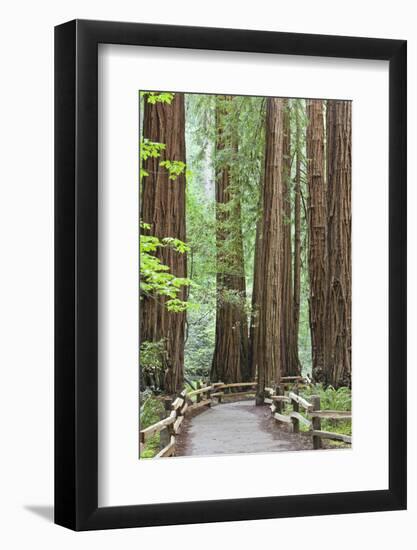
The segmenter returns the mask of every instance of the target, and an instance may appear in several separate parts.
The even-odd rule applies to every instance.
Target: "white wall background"
[[[335,547],[339,550],[363,546],[367,541],[381,550],[395,547],[400,540],[415,540],[415,523],[417,519],[416,470],[417,449],[415,429],[417,418],[416,395],[416,301],[417,257],[416,175],[417,121],[416,103],[417,87],[417,41],[413,3],[404,0],[371,2],[351,0],[342,4],[329,0],[282,2],[262,0],[191,2],[184,0],[162,0],[145,2],[96,0],[40,0],[33,2],[16,0],[2,9],[1,47],[0,126],[1,175],[0,226],[1,245],[0,290],[1,377],[0,384],[1,451],[0,456],[0,543],[7,549],[30,547],[50,549],[85,548],[166,548],[175,539],[203,549],[231,544],[242,549],[273,545],[290,545],[297,536],[297,546],[318,549]],[[409,39],[409,281],[409,402],[409,511],[403,512],[170,527],[75,534],[52,524],[53,460],[53,26],[75,17],[82,18],[243,28],[314,33],[354,35]]]

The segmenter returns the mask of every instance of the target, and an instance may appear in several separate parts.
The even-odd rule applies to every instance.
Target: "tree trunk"
[[[328,221],[327,237],[328,253],[328,293],[326,315],[326,336],[325,371],[326,383],[336,386],[351,386],[351,101],[327,101],[327,195]]]
[[[143,168],[150,174],[143,179],[142,186],[141,219],[152,227],[147,232],[159,238],[172,237],[186,241],[185,203],[186,189],[185,175],[181,174],[174,181],[169,179],[167,170],[158,165],[164,160],[173,160],[185,162],[185,123],[184,94],[176,93],[171,104],[158,102],[154,104],[144,101],[144,120],[143,137],[155,142],[167,145],[160,158],[148,158]],[[184,371],[184,341],[186,312],[168,312],[165,303],[167,299],[157,296],[142,296],[140,316],[140,341],[165,341],[166,355],[165,359],[166,365],[163,388],[168,393],[174,393],[182,390]],[[170,246],[158,249],[157,256],[168,268],[170,272],[177,277],[187,277],[186,255],[175,251]],[[183,286],[178,298],[186,301],[186,291]]]
[[[293,291],[292,269],[291,204],[291,138],[290,115],[290,107],[288,99],[284,99],[283,121],[283,152],[281,190],[281,205],[282,209],[281,218],[281,275],[280,279],[281,289],[281,349],[280,353],[281,363],[280,371],[282,376],[299,375],[298,346],[298,331],[297,336],[294,330]]]
[[[217,98],[216,105],[216,152],[218,156],[216,179],[216,250],[217,274],[216,278],[217,294],[215,344],[211,372],[211,380],[227,383],[239,382],[248,378],[248,328],[246,312],[246,292],[240,194],[236,173],[232,169],[229,155],[236,160],[238,146],[235,128],[225,130],[226,117],[233,109],[231,96]]]
[[[258,332],[257,328],[259,321],[259,300],[262,282],[262,272],[260,246],[261,241],[262,225],[263,218],[261,210],[263,206],[263,199],[262,194],[263,182],[262,180],[261,185],[259,216],[256,227],[254,258],[254,267],[251,311],[249,340],[249,356],[248,358],[250,374],[250,379],[255,380],[257,376],[257,353],[258,345],[257,341],[258,337]]]
[[[259,248],[262,281],[260,285],[257,304],[258,320],[255,329],[255,340],[256,346],[253,350],[253,358],[258,375],[258,390],[257,403],[262,403],[265,387],[279,380],[281,363],[280,352],[281,306],[280,278],[281,274],[281,251],[282,213],[281,200],[283,147],[283,123],[284,111],[283,100],[278,98],[267,98],[265,170],[263,192],[263,200],[262,219]]]
[[[263,158],[263,169],[259,181],[259,187],[258,212],[256,225],[253,273],[252,295],[249,338],[249,351],[248,358],[250,377],[251,380],[257,380],[257,359],[256,357],[258,346],[257,340],[258,334],[257,326],[259,321],[259,298],[263,282],[260,245],[261,244],[263,217],[263,189],[265,176],[264,172],[265,164],[265,149],[264,147]],[[265,122],[266,113],[265,102],[262,107],[263,117]]]
[[[299,368],[301,372],[301,366],[298,359],[298,340],[299,330],[300,308],[301,280],[301,132],[299,112],[300,105],[296,99],[295,108],[296,140],[295,149],[296,168],[295,173],[294,208],[294,274],[293,305],[293,328]]]
[[[324,381],[325,373],[324,366],[326,298],[328,286],[328,280],[326,234],[327,216],[325,179],[324,174],[324,135],[323,100],[308,100],[307,154],[307,163],[309,198],[308,204],[309,216],[309,261],[310,295],[309,299],[310,313],[310,324],[312,347],[312,370],[313,378],[319,382]]]

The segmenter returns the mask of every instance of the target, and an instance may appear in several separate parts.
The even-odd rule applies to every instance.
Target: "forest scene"
[[[333,99],[311,99],[220,95],[141,90],[139,94],[140,240],[139,442],[140,458],[351,448],[351,181],[352,101]]]

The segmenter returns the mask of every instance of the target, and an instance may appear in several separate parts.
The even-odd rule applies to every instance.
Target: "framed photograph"
[[[55,523],[76,530],[86,530],[406,509],[406,41],[396,40],[78,20],[55,28]]]

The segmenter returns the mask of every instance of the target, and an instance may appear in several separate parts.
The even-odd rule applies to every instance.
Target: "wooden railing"
[[[205,385],[191,391],[183,390],[168,406],[168,412],[167,417],[152,425],[140,431],[140,452],[141,454],[147,441],[156,433],[160,433],[160,444],[161,448],[158,454],[153,458],[159,458],[171,456],[175,454],[176,437],[180,433],[183,420],[187,414],[203,407],[210,407],[216,398],[219,404],[225,399],[254,395],[256,391],[257,382],[248,382],[225,384],[221,382],[217,382],[210,385]],[[244,391],[234,391],[244,388],[249,388]]]
[[[298,388],[293,391],[285,392],[280,384],[275,390],[271,388],[265,388],[265,393],[269,396],[264,399],[265,403],[270,404],[271,411],[275,419],[280,422],[291,424],[294,434],[299,432],[300,423],[308,427],[308,433],[312,436],[314,449],[320,449],[322,445],[321,439],[337,440],[351,445],[351,436],[335,432],[323,431],[321,428],[321,420],[326,419],[335,421],[346,420],[351,420],[351,411],[325,410],[321,410],[320,396],[315,395],[311,396],[309,401],[298,394]],[[287,414],[283,414],[284,404],[290,404],[293,410]],[[302,410],[304,414],[299,411]]]
[[[279,385],[275,388],[265,388],[264,403],[269,404],[273,417],[279,422],[291,424],[294,433],[299,433],[300,423],[308,427],[308,433],[312,436],[314,449],[320,449],[322,446],[321,439],[337,440],[350,444],[352,436],[321,430],[321,419],[328,419],[336,421],[341,420],[351,419],[351,411],[342,411],[320,410],[320,396],[311,396],[309,401],[298,394],[299,388],[310,383],[308,378],[298,376],[296,377],[282,377]],[[161,458],[175,455],[176,438],[180,432],[183,421],[186,415],[192,411],[205,407],[210,407],[216,398],[218,404],[230,397],[247,397],[256,393],[257,382],[244,382],[228,384],[218,382],[207,385],[203,385],[192,391],[183,390],[168,406],[167,417],[140,431],[140,452],[142,452],[147,441],[156,433],[160,433],[160,450],[154,458]],[[292,410],[284,415],[284,409],[287,404],[291,405]]]

